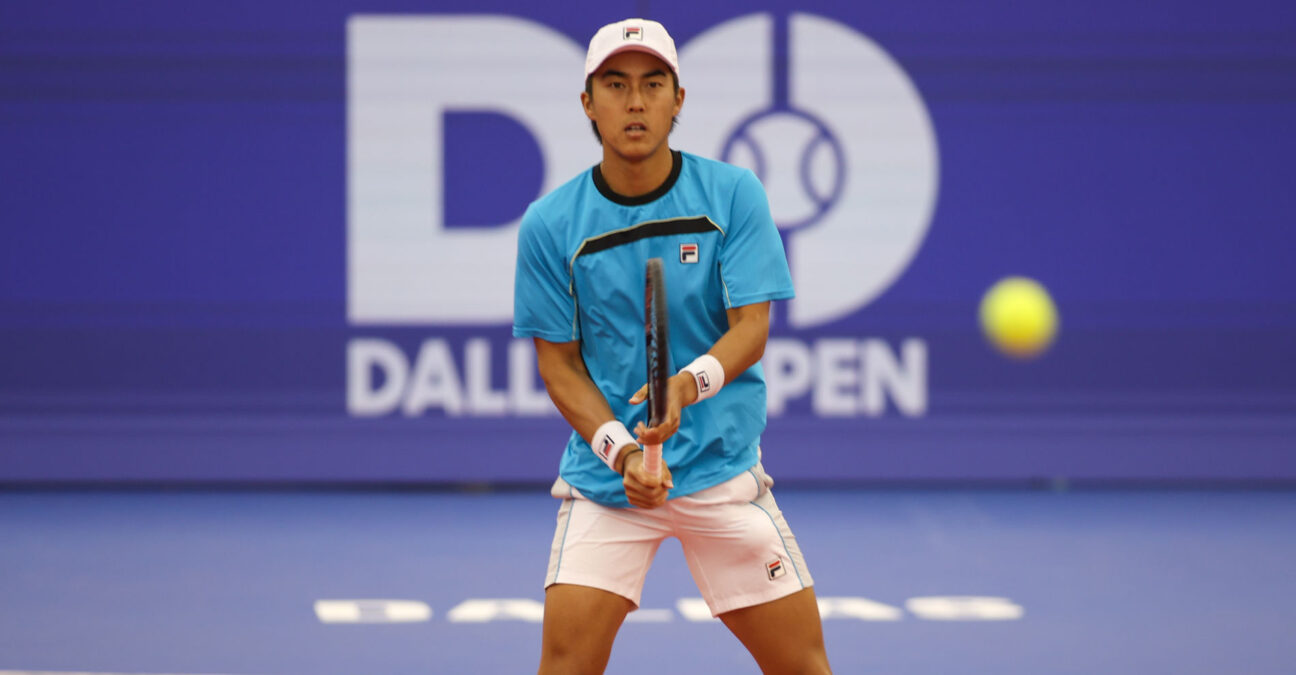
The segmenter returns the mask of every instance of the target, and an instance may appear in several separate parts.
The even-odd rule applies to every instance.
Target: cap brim
[[[678,71],[662,53],[645,45],[634,44],[620,46],[604,56],[594,68],[585,73],[587,78],[599,70],[606,61],[616,55],[627,52],[634,51],[646,53],[656,57],[666,64],[669,69],[678,77]]]

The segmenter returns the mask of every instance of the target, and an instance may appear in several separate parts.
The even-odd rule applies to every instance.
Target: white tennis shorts
[[[588,500],[559,477],[551,492],[562,501],[558,514],[545,588],[555,584],[574,584],[602,589],[627,598],[638,607],[645,576],[663,539],[674,536],[679,539],[691,573],[713,616],[775,600],[811,586],[813,582],[796,541],[770,491],[773,482],[759,465],[726,482],[688,496],[668,500],[663,506],[653,509],[607,507]]]

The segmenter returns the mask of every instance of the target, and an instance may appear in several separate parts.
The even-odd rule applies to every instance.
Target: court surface
[[[539,602],[557,504],[542,488],[510,492],[0,491],[0,672],[227,674],[231,675],[464,673],[534,673],[540,639]],[[817,583],[830,658],[837,673],[1296,673],[1296,491],[1180,490],[799,489],[776,485],[775,492],[801,544]],[[648,578],[643,607],[621,631],[608,672],[629,674],[752,673],[755,665],[722,625],[699,614],[683,555],[673,541],[663,548]]]

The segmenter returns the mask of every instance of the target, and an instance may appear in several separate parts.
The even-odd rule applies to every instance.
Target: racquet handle
[[[643,463],[644,469],[649,473],[659,478],[661,477],[662,457],[662,444],[645,445]]]

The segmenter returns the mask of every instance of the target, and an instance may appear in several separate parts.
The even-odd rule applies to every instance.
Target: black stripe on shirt
[[[692,218],[684,218],[644,222],[625,229],[615,231],[586,240],[575,257],[599,252],[646,238],[684,234],[703,233],[720,230],[719,226],[703,215]]]

